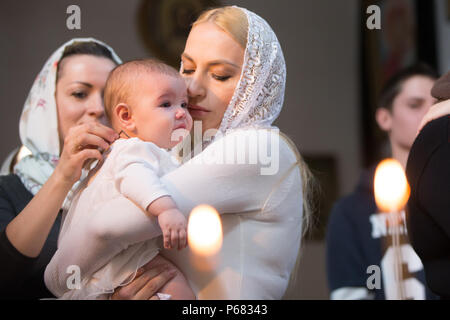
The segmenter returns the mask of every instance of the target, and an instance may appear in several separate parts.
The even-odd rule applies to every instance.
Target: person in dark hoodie
[[[399,295],[400,289],[395,280],[394,258],[395,252],[392,247],[392,230],[388,224],[389,213],[379,212],[375,202],[373,185],[375,166],[362,173],[359,183],[353,193],[341,199],[335,204],[330,216],[327,232],[327,273],[331,299],[369,299],[386,300],[403,298],[410,299],[432,299],[436,297],[426,288],[422,263],[409,243],[404,211],[401,214],[400,235],[401,261],[403,268],[402,286],[403,295]],[[391,156],[402,164],[405,169],[409,151],[414,141],[420,122],[435,101],[430,92],[438,76],[434,70],[422,63],[400,71],[387,82],[381,92],[377,106],[376,119],[379,126],[389,137]]]
[[[450,71],[436,82],[431,92],[433,96],[441,102],[435,105],[432,109],[442,110],[438,112],[432,111],[433,115],[428,115],[426,120],[433,119],[436,114],[436,119],[428,123],[421,131],[413,145],[407,163],[406,172],[411,188],[411,194],[407,206],[407,225],[410,232],[410,239],[412,245],[423,262],[427,283],[431,290],[442,299],[450,299],[450,183],[450,113],[445,114],[445,110],[450,106]]]

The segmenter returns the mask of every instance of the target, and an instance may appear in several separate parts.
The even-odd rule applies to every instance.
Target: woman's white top
[[[181,269],[199,299],[281,299],[286,289],[300,246],[303,206],[301,179],[296,154],[276,130],[236,130],[213,142],[202,152],[176,169],[159,178],[163,185],[158,188],[170,194],[181,211],[187,216],[196,205],[208,204],[216,208],[221,215],[223,231],[223,246],[217,255],[206,259],[196,256],[187,248],[181,251],[165,249],[161,252]],[[99,189],[95,192],[89,192],[91,198],[83,200],[84,192],[73,204],[70,210],[77,210],[77,214],[68,214],[63,226],[58,250],[47,269],[45,276],[46,284],[55,295],[60,296],[66,291],[67,267],[72,264],[82,263],[81,273],[92,274],[107,263],[114,255],[127,255],[133,243],[140,244],[162,232],[154,221],[147,217],[141,210],[156,197],[166,193],[147,191],[148,196],[136,201],[136,206],[130,205],[130,201],[119,196],[125,192],[119,185],[132,189],[137,188],[142,195],[147,185],[156,185],[154,176],[138,174],[143,170],[137,170],[130,176],[124,171],[120,179],[114,178],[113,172],[122,172],[112,167],[106,167],[114,148],[98,175],[88,188]],[[124,273],[129,275],[135,271],[135,261]],[[135,149],[132,154],[140,158],[144,157],[141,150]],[[101,199],[113,199],[112,194],[124,200],[107,202]],[[71,298],[75,297],[77,290],[71,290]],[[117,158],[122,154],[117,144]],[[117,183],[126,178],[125,185]],[[143,261],[153,256],[149,254]]]
[[[210,144],[204,151],[181,166],[162,177],[162,181],[182,212],[188,213],[198,204],[209,204],[216,208],[221,215],[224,236],[221,251],[215,256],[206,259],[195,255],[189,248],[179,251],[162,250],[163,255],[175,263],[188,279],[192,288],[199,299],[281,299],[284,294],[299,251],[301,237],[303,204],[301,178],[296,155],[287,141],[280,136],[278,130],[237,130]],[[237,164],[238,158],[246,160],[241,164]]]
[[[103,299],[116,288],[132,280],[137,269],[152,259],[159,252],[158,237],[161,233],[157,219],[146,215],[145,210],[154,200],[169,194],[160,181],[160,177],[174,169],[180,164],[167,151],[150,142],[145,142],[137,138],[117,140],[109,150],[109,154],[92,182],[88,185],[82,185],[74,198],[71,206],[64,218],[58,241],[58,249],[45,271],[45,282],[49,290],[57,297],[64,299]],[[77,283],[77,274],[81,282]]]

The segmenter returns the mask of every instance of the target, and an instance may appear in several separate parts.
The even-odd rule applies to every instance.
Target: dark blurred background
[[[38,0],[34,1],[16,0],[2,0],[0,4],[0,111],[0,159],[4,159],[8,153],[20,144],[18,124],[23,104],[34,79],[51,53],[63,43],[74,37],[94,37],[112,46],[123,60],[146,57],[158,57],[174,65],[178,65],[178,54],[182,47],[190,23],[201,9],[213,5],[238,5],[255,12],[267,20],[277,34],[285,54],[288,69],[285,106],[276,124],[292,138],[322,185],[321,205],[316,215],[316,228],[304,243],[299,278],[299,285],[288,290],[285,299],[328,299],[328,289],[326,284],[324,235],[329,211],[336,198],[348,193],[354,188],[362,168],[385,156],[386,141],[377,129],[373,119],[374,103],[379,90],[386,78],[400,68],[419,60],[429,63],[442,73],[450,69],[450,0],[381,0],[377,1],[355,0],[269,0],[212,1],[204,0]],[[369,30],[365,24],[370,15],[365,11],[371,3],[381,7],[381,30]],[[78,5],[81,10],[81,30],[69,30],[66,25],[67,9],[71,5]]]

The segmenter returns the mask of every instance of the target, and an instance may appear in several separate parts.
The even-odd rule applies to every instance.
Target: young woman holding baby
[[[186,215],[198,204],[207,203],[213,206],[221,213],[224,232],[224,243],[215,269],[207,273],[199,271],[189,261],[189,249],[178,252],[161,252],[185,274],[198,299],[279,299],[283,296],[296,263],[302,231],[309,216],[309,178],[307,170],[293,144],[272,126],[283,105],[286,71],[282,50],[272,29],[262,18],[247,10],[236,7],[226,7],[205,12],[195,23],[189,35],[183,55],[181,73],[186,79],[190,112],[194,120],[201,121],[203,134],[210,129],[217,129],[217,134],[207,141],[202,141],[203,151],[177,169],[161,178],[180,210]],[[56,248],[57,226],[54,222],[67,195],[81,176],[85,159],[100,159],[101,155],[97,148],[105,150],[117,137],[113,131],[100,123],[103,116],[101,95],[108,73],[120,62],[111,49],[101,44],[112,57],[88,53],[76,54],[61,60],[64,50],[70,43],[58,50],[45,66],[31,92],[21,119],[21,135],[23,144],[35,154],[45,154],[26,166],[25,173],[42,172],[38,177],[20,176],[20,161],[15,170],[18,174],[8,179],[14,179],[28,199],[21,200],[22,208],[5,205],[1,215],[4,230],[2,241],[8,248],[0,254],[14,254],[17,260],[9,270],[21,264],[22,270],[35,269],[35,256],[42,261],[33,276],[38,285],[25,281],[15,297],[20,297],[31,288],[40,288],[32,298],[47,297],[43,291],[42,269],[49,261]],[[260,174],[264,165],[259,158],[256,164],[230,165],[208,161],[230,139],[241,139],[248,143],[257,136],[257,143],[279,144],[277,170],[271,175]],[[166,270],[176,270],[170,262],[159,255],[150,264],[143,267],[131,283],[116,290],[111,299],[150,299],[173,275]],[[60,94],[72,99],[86,99],[76,113],[68,104],[66,114]],[[84,89],[79,91],[61,87],[64,77],[72,77],[66,85],[79,85]],[[34,88],[46,85],[41,93],[47,95],[49,101],[33,93]],[[72,72],[69,64],[82,59],[79,63],[83,66]],[[3,203],[11,203],[10,195],[2,194]],[[57,78],[57,67],[62,67],[62,74]],[[76,70],[87,70],[77,78]],[[249,149],[244,153],[250,157],[254,151]],[[2,291],[7,280],[1,278]],[[92,39],[83,41],[100,43]],[[15,280],[20,279],[20,271]]]

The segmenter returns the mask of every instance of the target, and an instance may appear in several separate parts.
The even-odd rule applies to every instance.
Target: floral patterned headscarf
[[[34,196],[37,193],[53,172],[59,160],[60,148],[58,131],[57,110],[55,95],[57,66],[60,60],[66,47],[71,45],[76,42],[95,42],[107,48],[111,53],[114,60],[117,64],[121,64],[121,60],[109,46],[104,43],[93,38],[76,38],[67,42],[57,49],[47,61],[35,80],[24,105],[19,124],[21,142],[31,153],[19,161],[14,168],[14,173],[18,175],[25,186]]]

